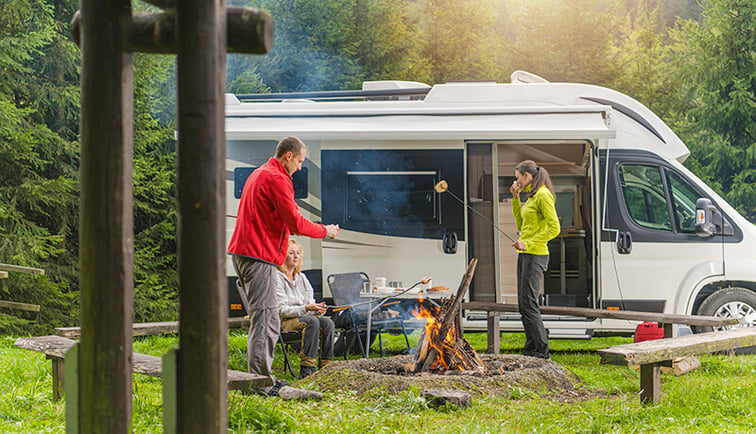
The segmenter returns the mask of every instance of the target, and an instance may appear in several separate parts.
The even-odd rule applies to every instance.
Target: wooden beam
[[[131,56],[123,43],[128,40],[132,16],[130,0],[81,0],[81,133],[79,250],[80,254],[80,312],[82,336],[78,354],[78,429],[84,433],[128,434],[131,421],[132,376],[131,367],[132,339],[130,327],[133,315],[133,193],[132,189],[133,127],[133,68]]]
[[[6,271],[0,271],[0,278],[8,278],[8,272]]]
[[[147,336],[165,334],[175,334],[179,332],[179,321],[168,321],[166,322],[135,323],[132,326],[133,336]],[[62,327],[55,329],[55,334],[62,337],[71,338],[79,338],[81,334],[81,327]],[[249,318],[228,318],[228,329],[237,329],[239,328],[248,329],[249,325]]]
[[[4,272],[17,272],[27,274],[40,275],[44,275],[45,271],[44,269],[29,267],[19,266],[1,263],[0,264],[0,270]],[[6,278],[8,273],[5,273]]]
[[[35,312],[40,312],[40,305],[24,303],[0,300],[0,307],[5,308],[15,309],[28,311]]]
[[[265,54],[271,49],[273,41],[273,17],[267,12],[256,8],[240,7],[228,7],[226,11],[227,29],[227,42],[226,51],[236,53],[259,54]],[[177,54],[176,39],[176,13],[172,10],[159,13],[137,13],[133,14],[129,40],[131,52],[143,52],[161,54]],[[74,14],[71,24],[71,30],[74,41],[78,46],[80,38],[81,15],[78,11]]]
[[[175,8],[176,2],[176,0],[142,0],[145,1],[145,2],[163,9],[170,9]]]
[[[226,26],[226,2],[222,0],[183,0],[176,5],[176,27],[178,86],[178,133],[177,156],[178,229],[177,242],[179,289],[179,351],[177,357],[177,371],[178,433],[222,433],[227,431],[226,377],[227,353],[227,303],[225,219],[225,110]]]
[[[572,316],[590,318],[608,318],[641,321],[649,321],[661,323],[682,324],[701,326],[724,327],[730,325],[736,325],[740,322],[735,318],[730,319],[693,315],[668,314],[648,312],[584,308],[553,306],[540,306],[541,314]],[[519,313],[517,304],[507,304],[487,302],[468,302],[462,304],[462,308],[468,310],[477,310],[497,312]]]
[[[598,350],[596,351],[601,357],[601,363],[623,365],[641,365],[672,360],[679,357],[730,350],[743,347],[756,345],[756,328],[746,327],[691,335],[674,338],[653,340],[630,344],[620,345]]]

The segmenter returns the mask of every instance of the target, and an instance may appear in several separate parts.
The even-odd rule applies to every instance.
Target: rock
[[[303,389],[296,388],[288,386],[283,386],[278,392],[279,397],[285,400],[305,400],[309,399],[318,400],[322,399],[324,395],[320,392]]]
[[[429,406],[435,408],[445,404],[453,404],[457,406],[457,408],[465,408],[470,406],[472,402],[470,393],[465,391],[438,389],[428,389],[423,391],[422,395],[426,400]]]

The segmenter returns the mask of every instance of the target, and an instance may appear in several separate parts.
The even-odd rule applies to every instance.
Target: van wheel
[[[706,332],[728,328],[743,327],[752,327],[756,326],[756,293],[750,290],[742,288],[733,287],[717,291],[712,294],[703,301],[697,312],[699,315],[720,317],[721,318],[737,318],[741,320],[741,325],[719,328],[715,328],[707,326],[703,327],[696,327],[696,332]],[[756,346],[740,348],[734,352],[737,354],[756,354]]]

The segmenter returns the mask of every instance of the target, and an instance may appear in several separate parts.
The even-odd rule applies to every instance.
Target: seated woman
[[[277,276],[277,295],[281,320],[281,328],[285,331],[297,331],[302,333],[302,346],[300,354],[301,358],[299,378],[304,378],[316,371],[318,350],[320,350],[320,367],[324,366],[332,360],[333,356],[334,330],[334,322],[329,318],[321,316],[327,309],[324,302],[315,303],[313,288],[305,275],[301,273],[301,266],[303,250],[301,245],[294,240],[290,238],[288,254]]]

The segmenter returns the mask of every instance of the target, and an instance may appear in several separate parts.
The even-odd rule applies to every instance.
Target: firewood
[[[662,367],[661,370],[664,373],[673,373],[676,377],[692,371],[702,366],[699,360],[696,356],[687,356],[685,357],[677,358],[673,360],[672,367]]]
[[[454,324],[454,320],[462,300],[464,297],[471,282],[478,262],[474,257],[470,262],[451,307],[445,313],[438,332],[434,339],[434,345],[432,345],[426,357],[421,369],[423,371],[429,371],[438,356],[438,352],[435,347],[440,347],[443,343],[450,329]]]
[[[424,362],[427,356],[430,342],[429,341],[426,337],[426,333],[424,331],[421,335],[420,346],[420,350],[418,353],[417,362],[420,363]]]

